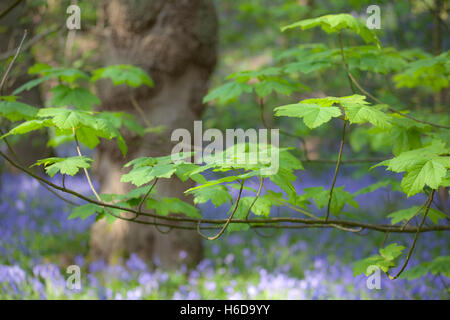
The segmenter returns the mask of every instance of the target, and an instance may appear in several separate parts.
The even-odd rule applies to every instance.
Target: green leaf
[[[383,112],[373,107],[364,105],[351,105],[347,106],[343,106],[346,112],[346,115],[351,123],[355,123],[360,124],[369,122],[375,126],[383,128],[387,128],[391,127],[389,116],[388,116]]]
[[[201,218],[201,214],[199,213],[198,209],[188,203],[181,200],[177,198],[167,198],[157,199],[149,198],[146,202],[147,208],[155,210],[158,214],[165,216],[169,215],[169,213],[182,213],[189,217],[196,218]]]
[[[12,94],[16,95],[26,90],[30,90],[43,82],[51,80],[56,78],[69,83],[73,83],[79,79],[89,79],[89,76],[85,73],[79,70],[72,68],[53,68],[47,65],[39,64],[38,66],[34,66],[29,69],[29,74],[40,74],[43,76],[40,78],[34,79],[26,83],[15,90]]]
[[[355,208],[359,208],[359,204],[354,200],[354,195],[344,190],[344,186],[333,188],[333,194],[332,199],[330,205],[330,209],[331,213],[337,216],[341,213],[346,204],[353,206]],[[305,193],[300,196],[299,200],[308,199],[312,198],[319,209],[326,207],[328,204],[330,191],[326,190],[322,187],[312,187],[304,189]]]
[[[405,248],[404,246],[400,246],[396,243],[393,243],[384,248],[379,249],[380,255],[386,260],[392,261],[394,260],[402,254],[402,252]]]
[[[362,274],[366,274],[364,275],[369,276],[374,270],[370,271],[369,267],[374,266],[378,267],[384,271],[388,271],[390,267],[394,266],[395,265],[392,261],[388,261],[386,260],[382,257],[378,255],[375,255],[368,258],[363,259],[355,262],[353,266],[353,275],[356,276]]]
[[[446,149],[444,141],[434,140],[425,147],[404,152],[392,159],[384,161],[372,167],[383,166],[387,166],[387,169],[395,172],[406,172],[401,184],[402,189],[406,193],[408,197],[416,194],[422,191],[426,184],[433,189],[438,189],[447,174],[447,170],[450,166],[450,156],[442,156],[449,152],[447,147]]]
[[[406,209],[399,210],[388,215],[389,218],[391,218],[391,224],[393,225],[401,221],[407,221],[413,217],[418,211],[421,207],[419,206],[413,206],[413,207]],[[442,219],[446,218],[446,215],[442,212],[433,208],[430,208],[428,212],[428,216],[427,216],[432,222],[436,224],[438,223],[440,219]],[[422,216],[424,214],[426,209],[424,207],[421,211]]]
[[[238,97],[244,92],[251,93],[253,89],[252,90],[252,86],[246,83],[230,82],[214,89],[207,94],[203,99],[203,104],[216,99],[219,103],[225,103]]]
[[[392,184],[392,181],[387,180],[383,180],[363,188],[362,188],[353,194],[356,196],[358,195],[370,193],[380,188],[385,188]]]
[[[411,88],[421,86],[430,87],[433,91],[437,92],[449,86],[450,72],[450,65],[448,62],[450,58],[450,51],[447,51],[435,57],[424,57],[408,64],[404,70],[393,77],[394,82],[398,88],[405,87]]]
[[[10,135],[24,134],[47,127],[51,126],[51,123],[47,120],[30,120],[20,124],[12,129],[7,133],[1,137],[0,136],[0,140]]]
[[[433,189],[438,189],[441,183],[447,172],[447,170],[442,160],[438,159],[432,159],[434,160],[429,160],[424,163],[417,163],[409,169],[407,173],[404,177],[401,184],[402,188],[409,197],[418,193],[422,191],[425,185],[427,185]]]
[[[226,187],[222,185],[215,185],[199,189],[193,190],[192,193],[194,196],[194,203],[197,204],[205,203],[210,200],[216,208],[217,207],[223,204],[232,200],[232,198],[228,191]]]
[[[442,274],[445,276],[450,278],[450,256],[448,255],[446,256],[440,256],[436,258],[430,263],[429,268],[433,275]]]
[[[315,104],[303,103],[301,102],[297,104],[293,104],[282,106],[275,108],[275,116],[282,116],[302,118],[304,122],[308,127],[312,129],[317,127],[329,121],[334,117],[337,117],[341,115],[341,110],[337,107],[323,107],[319,105]]]
[[[90,164],[93,160],[90,158],[83,156],[77,156],[73,157],[63,158],[54,157],[50,158],[42,159],[38,161],[33,165],[44,165],[46,171],[48,175],[52,177],[59,171],[62,175],[67,174],[73,176],[78,172],[80,168],[90,168]]]
[[[50,117],[57,128],[62,129],[68,129],[77,128],[81,124],[93,128],[97,128],[97,123],[95,118],[88,112],[62,108],[44,108],[39,110],[38,117],[43,118]]]
[[[104,79],[108,78],[111,79],[114,85],[120,85],[125,84],[132,87],[138,87],[142,85],[145,85],[149,87],[153,87],[154,83],[147,73],[143,69],[130,65],[126,65],[120,64],[118,65],[113,65],[95,70],[94,69],[93,74],[92,81],[97,81],[100,79]]]
[[[149,166],[138,166],[133,168],[129,173],[122,175],[121,182],[130,182],[139,187],[140,186],[151,181],[156,178],[170,178],[176,171],[176,164],[155,164],[153,167]]]
[[[100,99],[88,90],[80,87],[72,88],[64,85],[60,85],[50,90],[53,94],[51,101],[56,107],[72,106],[80,110],[92,110],[93,105],[100,105],[101,103]]]
[[[77,137],[79,142],[91,149],[94,149],[100,142],[96,130],[88,127],[82,127],[77,129],[76,134],[77,132]],[[73,140],[73,135],[71,135],[71,136]]]
[[[84,205],[78,206],[74,209],[68,218],[69,220],[77,218],[85,219],[94,214],[102,212],[104,209],[94,204],[89,203]]]
[[[331,15],[326,15],[319,17],[311,19],[302,20],[292,24],[284,27],[281,29],[283,32],[290,29],[299,27],[303,30],[310,29],[319,26],[327,33],[332,33],[339,32],[344,29],[349,29],[356,33],[362,37],[366,43],[374,43],[377,47],[381,47],[380,43],[376,35],[372,30],[368,29],[364,23],[356,18],[349,14],[333,14]]]
[[[280,94],[289,96],[294,92],[298,91],[299,86],[284,79],[277,77],[271,77],[258,82],[254,84],[255,91],[260,98],[266,97],[274,91]]]
[[[272,205],[272,201],[271,201],[269,196],[263,195],[265,196],[260,196],[253,205],[251,209],[251,212],[258,216],[263,216],[267,219],[269,217]],[[253,203],[255,197],[250,197]]]
[[[6,97],[0,97],[0,116],[4,117],[13,122],[24,120],[30,120],[36,117],[38,109],[27,104],[15,101],[9,101],[3,98]]]
[[[249,208],[254,198],[252,197],[241,197],[240,202],[239,200],[238,206],[235,213],[233,217],[233,220],[238,220],[245,219],[249,211]],[[250,229],[249,224],[245,223],[230,223],[227,229],[228,233],[232,232],[243,231]],[[232,214],[231,213],[234,208],[235,204],[233,204],[233,205],[230,209],[228,214]]]
[[[428,263],[422,263],[414,267],[408,269],[404,271],[403,272],[399,277],[399,279],[405,279],[412,280],[417,279],[424,276],[429,272],[429,268]]]

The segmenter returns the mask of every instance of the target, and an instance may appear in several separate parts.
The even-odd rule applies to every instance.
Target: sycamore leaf
[[[389,260],[390,261],[394,260],[402,254],[402,251],[406,248],[403,246],[399,246],[397,243],[393,243],[384,248],[379,249],[380,254],[385,260]]]
[[[85,219],[94,214],[99,213],[104,210],[104,209],[94,204],[88,203],[88,204],[77,206],[68,217],[69,220],[77,218]]]
[[[407,195],[409,197],[418,193],[422,191],[425,185],[427,185],[433,189],[438,189],[441,183],[447,172],[444,161],[439,158],[435,159],[429,160],[428,161],[414,164],[408,171],[405,175],[400,185]]]
[[[0,116],[4,117],[13,122],[21,120],[29,120],[33,119],[37,115],[38,109],[27,104],[15,101],[9,101],[1,98],[5,97],[0,97]]]
[[[249,84],[245,83],[233,82],[229,82],[210,91],[203,99],[203,104],[213,100],[216,100],[221,103],[225,103],[240,96],[243,92],[251,93],[253,89]]]
[[[171,163],[167,164],[156,164],[153,166],[136,166],[128,173],[121,176],[121,182],[130,182],[139,187],[140,186],[151,181],[156,178],[170,178],[176,171],[176,165]]]
[[[64,85],[60,85],[50,90],[53,94],[51,101],[52,105],[53,104],[57,107],[72,106],[80,110],[91,110],[94,105],[100,105],[101,103],[100,99],[88,90],[84,88],[77,87],[73,88]]]
[[[401,279],[405,279],[411,280],[419,278],[426,275],[430,272],[434,275],[442,274],[447,277],[450,277],[450,256],[440,256],[429,262],[423,262],[416,266],[404,271],[399,278]]]
[[[396,264],[395,260],[400,256],[405,248],[404,246],[400,246],[396,243],[393,243],[384,248],[379,249],[380,255],[375,255],[355,262],[353,268],[354,276],[364,273],[367,277],[376,270],[371,267],[377,267],[386,272],[392,267],[394,267]]]
[[[189,217],[196,218],[201,218],[201,214],[199,213],[198,209],[188,203],[181,200],[177,198],[167,198],[157,199],[149,198],[146,202],[147,208],[155,210],[158,214],[165,216],[169,215],[169,213],[182,213]]]
[[[342,211],[346,204],[353,206],[355,208],[359,208],[359,204],[354,200],[354,195],[344,190],[344,186],[333,188],[333,194],[332,199],[330,205],[330,210],[335,216],[339,215]],[[326,190],[322,187],[310,187],[304,189],[305,193],[299,197],[300,202],[301,201],[312,198],[319,209],[326,207],[328,204],[330,191]]]
[[[250,206],[253,201],[254,197],[241,197],[240,202],[239,200],[238,206],[235,213],[233,217],[233,220],[238,220],[245,219],[249,211]],[[239,231],[244,231],[250,229],[249,224],[243,223],[230,223],[227,229],[227,233]],[[231,213],[233,208],[234,208],[234,204],[233,204],[228,213],[229,214]]]
[[[446,256],[440,256],[436,258],[429,264],[429,268],[433,275],[442,274],[447,277],[450,277],[450,256],[448,255]]]
[[[265,195],[261,196],[256,200],[251,208],[251,212],[258,216],[263,216],[267,219],[269,217],[272,205],[272,201],[271,201],[269,196]],[[252,201],[252,203],[255,197],[250,197]]]
[[[450,52],[447,51],[437,56],[430,57],[426,56],[407,64],[404,70],[393,77],[394,82],[398,88],[405,87],[411,88],[421,86],[425,86],[430,87],[433,91],[437,92],[449,86],[450,72],[450,65],[448,62],[450,58]]]
[[[210,200],[216,208],[217,207],[223,204],[232,200],[232,198],[226,187],[222,185],[215,185],[199,189],[193,190],[192,193],[194,196],[194,203],[197,204],[205,203]]]
[[[364,123],[369,122],[375,126],[383,128],[387,128],[391,127],[390,121],[388,116],[383,112],[375,108],[370,106],[360,105],[352,105],[344,107],[345,111],[346,111],[346,115],[351,123],[356,123],[360,124]]]
[[[51,80],[56,78],[69,83],[73,83],[79,79],[89,79],[89,76],[85,73],[79,70],[72,68],[54,68],[44,65],[41,64],[37,67],[36,65],[30,68],[29,71],[30,74],[40,74],[43,76],[32,80],[26,83],[15,90],[12,94],[16,95],[26,90],[29,90],[37,86],[43,82]]]
[[[120,65],[113,65],[95,70],[94,69],[93,74],[92,81],[96,81],[107,78],[111,79],[114,85],[120,85],[125,84],[132,87],[138,87],[142,85],[146,85],[149,87],[153,87],[154,85],[153,81],[143,69],[130,65],[118,64]]]
[[[303,103],[301,102],[297,104],[293,104],[282,106],[275,108],[275,116],[283,116],[292,117],[303,118],[304,123],[311,129],[315,128],[329,121],[334,117],[337,117],[341,115],[341,110],[337,107],[330,106],[328,107],[323,107],[319,105],[315,104]]]
[[[393,225],[401,221],[406,221],[410,219],[417,213],[420,208],[420,206],[413,206],[413,207],[405,209],[399,210],[388,215],[389,218],[391,218],[391,224]],[[433,208],[430,208],[428,213],[428,217],[433,223],[437,224],[440,219],[443,219],[447,216],[442,212]],[[422,216],[425,212],[425,209],[421,209]]]
[[[437,190],[444,180],[450,165],[450,157],[444,155],[449,152],[445,143],[439,140],[433,140],[431,143],[421,148],[403,152],[392,159],[386,160],[372,167],[383,166],[387,166],[387,169],[395,172],[406,172],[401,184],[402,189],[409,197],[422,191],[425,185]]]
[[[378,255],[376,255],[360,260],[356,261],[353,266],[353,275],[356,276],[360,274],[364,274],[368,276],[376,270],[371,267],[377,267],[381,269],[386,272],[390,269],[388,268],[395,266],[394,262],[390,260],[385,260],[382,256]]]
[[[412,280],[417,279],[426,275],[429,271],[429,263],[422,263],[414,267],[408,269],[404,271],[403,272],[399,277],[399,279],[405,279]]]
[[[62,129],[68,129],[77,128],[81,124],[85,125],[89,127],[96,128],[97,124],[96,120],[91,113],[85,111],[81,111],[63,108],[44,108],[39,110],[38,117],[43,118],[50,117],[57,128]]]
[[[281,29],[283,31],[298,27],[304,30],[310,29],[319,26],[327,33],[332,33],[339,32],[344,29],[349,29],[356,33],[362,37],[366,43],[374,43],[377,47],[381,47],[380,42],[374,32],[366,27],[366,25],[361,21],[349,14],[332,14],[330,15],[325,15],[320,17],[309,19],[299,21],[290,25],[286,26]]]
[[[51,124],[49,120],[30,120],[20,124],[12,129],[7,133],[0,137],[0,139],[2,139],[10,135],[24,134],[47,127],[51,126]]]
[[[269,176],[269,179],[275,184],[281,188],[291,199],[295,197],[296,191],[294,186],[293,186],[292,182],[296,180],[296,177],[291,171],[281,167],[275,175],[274,175]]]
[[[96,130],[88,127],[80,127],[82,128],[78,128],[76,132],[79,142],[91,149],[94,149],[100,142],[100,141],[97,134],[96,135]],[[73,139],[73,135],[71,135],[72,140]]]
[[[278,77],[271,77],[260,81],[254,84],[254,88],[257,95],[261,98],[266,97],[274,91],[283,95],[287,95],[288,96],[292,94],[292,92],[298,91],[299,87],[300,86]]]
[[[358,195],[370,193],[380,188],[385,188],[392,184],[393,182],[389,180],[384,180],[378,182],[362,188],[353,194],[356,196]]]
[[[73,156],[75,157],[62,158],[54,157],[50,158],[42,159],[38,161],[33,165],[44,165],[46,171],[49,176],[52,177],[59,171],[62,175],[67,174],[73,176],[82,168],[90,168],[90,164],[93,160],[85,156]]]

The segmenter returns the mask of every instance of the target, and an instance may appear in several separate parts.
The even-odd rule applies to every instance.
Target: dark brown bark
[[[217,20],[214,6],[210,0],[130,0],[116,0],[107,2],[106,17],[108,21],[108,43],[103,64],[130,64],[138,66],[147,71],[155,82],[155,88],[142,87],[132,91],[126,87],[113,87],[107,80],[99,86],[99,94],[107,110],[122,110],[135,114],[137,118],[143,120],[130,101],[131,97],[135,98],[146,116],[146,120],[154,126],[165,125],[165,132],[159,135],[149,134],[143,138],[131,135],[126,136],[129,148],[129,152],[125,160],[115,145],[110,143],[103,143],[99,148],[97,173],[103,193],[124,193],[132,187],[119,182],[123,164],[131,159],[141,156],[157,156],[170,154],[173,146],[170,140],[171,132],[177,128],[186,128],[192,130],[194,120],[199,119],[203,110],[202,99],[207,90],[207,82],[216,62]],[[188,253],[187,264],[196,264],[202,257],[202,242],[196,232],[175,230],[167,234],[161,234],[151,226],[145,226],[117,220],[112,226],[102,222],[96,223],[92,229],[91,238],[91,258],[96,259],[101,258],[111,260],[135,252],[148,261],[153,261],[157,256],[165,266],[176,266],[180,261],[178,254],[182,249]],[[156,186],[159,196],[174,197],[189,201],[182,192],[191,185],[174,180],[158,182]]]

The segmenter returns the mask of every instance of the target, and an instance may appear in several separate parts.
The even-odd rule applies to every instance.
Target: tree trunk
[[[173,146],[170,141],[171,132],[177,128],[186,128],[193,131],[193,121],[200,118],[203,110],[202,99],[207,90],[207,82],[216,62],[217,20],[215,9],[211,0],[116,0],[107,2],[106,15],[108,26],[108,44],[104,60],[105,65],[116,64],[130,64],[138,66],[147,71],[155,82],[155,88],[142,87],[134,90],[124,87],[114,87],[107,81],[100,83],[99,92],[105,109],[126,111],[135,114],[137,118],[154,126],[165,125],[165,131],[161,134],[148,134],[144,137],[126,136],[129,151],[125,160],[114,143],[102,143],[99,149],[97,174],[100,184],[101,193],[123,193],[131,189],[131,185],[119,183],[123,164],[131,159],[142,156],[158,156],[170,154]],[[193,266],[202,259],[202,241],[195,231],[175,230],[167,234],[160,233],[153,226],[143,225],[117,220],[112,226],[101,220],[93,226],[91,234],[91,259],[107,259],[112,262],[133,252],[150,262],[161,261],[162,265],[170,267],[176,266],[182,261],[178,253],[183,250],[189,255],[182,262]],[[183,192],[190,184],[184,184],[176,180],[161,179],[156,186],[159,195],[166,197],[176,197],[189,202]],[[136,109],[131,102],[131,96],[137,101],[145,116]]]

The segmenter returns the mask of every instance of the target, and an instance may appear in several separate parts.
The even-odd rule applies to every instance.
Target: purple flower
[[[147,266],[145,262],[141,259],[139,257],[137,254],[133,253],[134,254],[131,254],[129,259],[127,260],[126,265],[131,271],[139,271],[141,272],[147,270]]]

